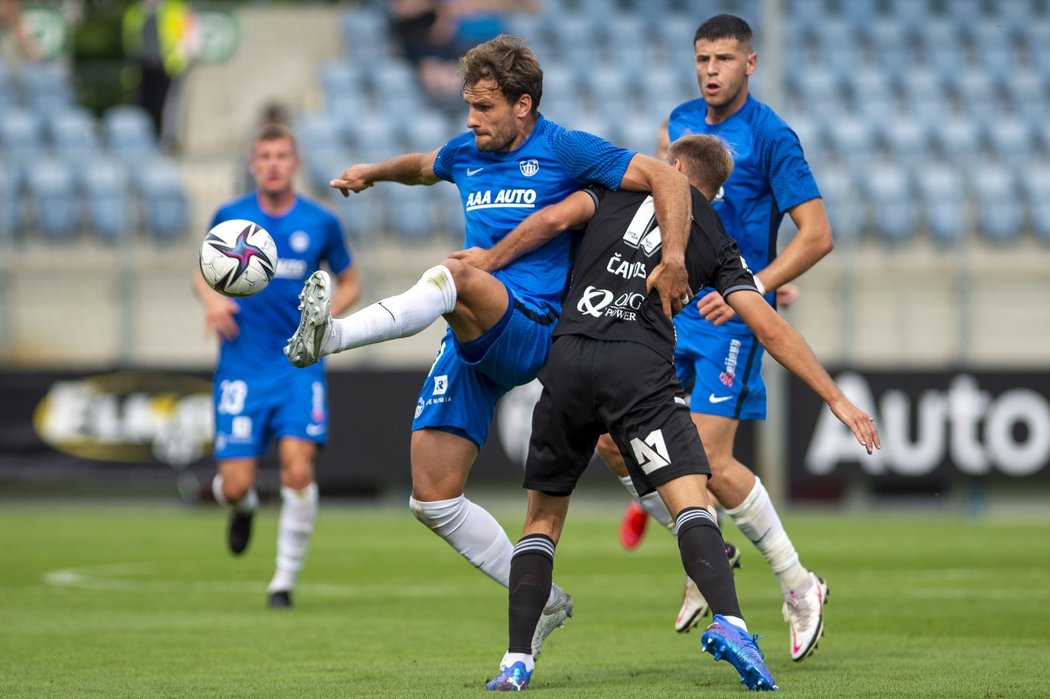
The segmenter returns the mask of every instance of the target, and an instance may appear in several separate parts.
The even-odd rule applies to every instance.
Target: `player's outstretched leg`
[[[300,323],[284,349],[286,355],[294,366],[303,367],[316,363],[321,357],[325,342],[332,332],[331,303],[331,279],[327,272],[318,269],[308,278],[299,296],[301,316]]]
[[[749,635],[747,631],[733,624],[721,615],[715,614],[712,623],[701,636],[701,650],[712,654],[715,660],[726,660],[731,663],[741,676],[741,683],[747,685],[750,690],[767,691],[774,691],[778,689],[773,677],[764,663],[764,657],[757,644],[757,636]]]
[[[826,582],[814,573],[808,573],[810,585],[802,592],[792,591],[785,600],[782,610],[783,617],[790,627],[790,648],[792,660],[797,662],[803,660],[815,651],[823,634],[824,627],[823,608],[827,601],[829,592]]]
[[[699,624],[699,621],[710,613],[710,606],[692,579],[687,576],[683,592],[683,603],[675,621],[675,632],[686,633]],[[740,560],[741,556],[739,549],[729,542],[724,545],[731,569],[741,568]]]

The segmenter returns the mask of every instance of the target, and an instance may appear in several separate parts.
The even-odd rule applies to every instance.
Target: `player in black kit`
[[[710,202],[732,170],[732,158],[716,137],[687,136],[671,144],[668,161],[687,176],[692,186],[693,225],[687,241],[662,240],[650,195],[590,187],[536,213],[489,250],[469,249],[456,256],[490,272],[566,230],[582,227],[570,284],[549,358],[539,377],[544,388],[534,413],[524,484],[529,494],[524,530],[512,558],[509,600],[509,647],[489,690],[513,690],[527,687],[535,664],[530,653],[532,633],[550,589],[554,554],[574,486],[589,462],[599,436],[608,430],[627,459],[628,470],[640,495],[657,489],[674,518],[683,567],[710,603],[715,619],[701,637],[701,649],[732,663],[749,689],[774,690],[776,684],[743,620],[722,538],[707,495],[708,462],[673,369],[674,336],[670,305],[650,289],[653,276],[664,272],[663,265],[679,264],[682,249],[691,289],[713,285],[749,326],[770,353],[820,395],[869,453],[880,444],[872,419],[844,396],[797,332],[762,299],[735,242],[727,236]]]

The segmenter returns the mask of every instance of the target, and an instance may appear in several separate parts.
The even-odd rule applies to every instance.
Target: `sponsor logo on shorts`
[[[730,343],[730,347],[725,359],[724,364],[725,370],[719,375],[719,379],[722,384],[728,387],[732,386],[735,380],[735,370],[737,366],[741,342],[734,338]]]
[[[308,424],[305,429],[307,436],[319,436],[325,434],[325,429],[324,425],[320,424]]]
[[[661,429],[656,429],[643,439],[633,438],[630,442],[631,449],[640,468],[646,474],[651,474],[654,470],[670,465],[670,458]]]
[[[419,418],[424,409],[425,404],[422,398],[418,399],[416,408],[414,414],[414,418]]]
[[[250,440],[252,433],[252,419],[247,416],[239,416],[232,419],[230,441],[245,441]]]
[[[432,395],[437,396],[443,395],[447,392],[448,386],[448,375],[440,375],[434,377],[434,386]]]
[[[713,393],[711,393],[708,399],[710,403],[715,404],[721,403],[730,400],[733,396],[730,395],[726,396],[717,396]]]

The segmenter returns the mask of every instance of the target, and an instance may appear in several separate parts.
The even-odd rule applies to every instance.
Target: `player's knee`
[[[409,509],[417,520],[436,532],[440,533],[454,526],[463,516],[468,506],[468,502],[463,495],[452,499],[433,501],[422,501],[410,496],[409,503]]]

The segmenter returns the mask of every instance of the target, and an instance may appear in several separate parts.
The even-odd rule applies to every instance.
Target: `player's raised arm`
[[[594,214],[596,207],[594,195],[585,189],[570,195],[561,201],[533,213],[489,249],[471,248],[451,253],[450,258],[460,260],[480,270],[490,273],[503,267],[524,255],[540,247],[564,231],[584,225]]]
[[[359,192],[370,187],[377,182],[395,182],[408,185],[432,185],[440,180],[433,172],[438,150],[426,153],[412,153],[404,154],[376,163],[356,163],[345,170],[340,177],[330,181],[330,188],[339,189],[344,196],[349,196],[350,191]]]
[[[684,261],[686,247],[690,230],[692,207],[689,182],[685,175],[668,164],[641,154],[636,154],[632,159],[621,181],[621,188],[631,191],[649,191],[653,195],[656,217],[661,230],[661,262],[650,274],[646,284],[649,290],[656,289],[661,297],[664,312],[669,318],[678,313],[692,296]]]
[[[797,376],[826,402],[836,417],[850,429],[870,455],[875,448],[881,448],[879,436],[871,417],[848,400],[820,363],[798,331],[768,305],[760,294],[743,291],[736,291],[727,295],[726,300],[749,327],[768,352],[780,363]]]

